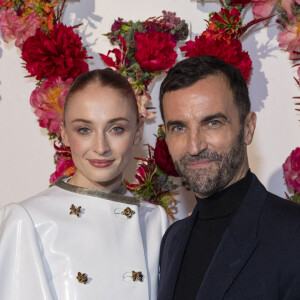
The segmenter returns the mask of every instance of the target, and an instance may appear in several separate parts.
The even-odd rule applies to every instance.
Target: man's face
[[[177,170],[180,175],[193,191],[201,198],[206,197],[232,184],[245,176],[248,169],[248,165],[246,149],[246,145],[251,143],[255,127],[256,117],[254,113],[249,113],[244,124],[240,124],[240,121],[238,109],[234,103],[232,92],[224,78],[219,75],[211,75],[206,78],[198,81],[189,87],[175,91],[167,92],[163,98],[163,107],[165,119],[165,125],[166,141]]]

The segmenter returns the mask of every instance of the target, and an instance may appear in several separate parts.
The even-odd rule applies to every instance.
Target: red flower
[[[52,31],[48,35],[41,30],[37,30],[35,35],[27,39],[23,45],[22,56],[26,63],[26,68],[31,75],[36,77],[37,81],[44,78],[55,77],[59,77],[63,80],[70,78],[74,79],[80,74],[88,71],[88,66],[84,59],[89,58],[87,55],[87,51],[82,49],[81,39],[78,34],[75,34],[72,27],[67,27],[61,23],[55,25]]]
[[[135,58],[140,65],[141,69],[143,69],[152,72],[160,72],[170,68],[174,65],[177,55],[174,50],[176,43],[172,41],[172,36],[164,32],[155,31],[150,33],[141,33],[139,32],[135,33],[135,41],[137,45],[137,50],[135,54]]]
[[[125,61],[127,49],[126,42],[124,38],[120,36],[117,37],[120,39],[119,47],[122,49],[120,50],[116,48],[112,50],[109,50],[107,55],[102,55],[104,54],[99,53],[100,56],[107,66],[115,68],[116,70],[120,71],[121,68],[125,66]],[[115,55],[115,61],[109,56],[111,52],[112,53]]]
[[[243,51],[242,48],[241,42],[237,39],[218,38],[209,32],[205,32],[200,36],[195,38],[195,41],[188,41],[185,46],[181,47],[181,51],[186,51],[185,56],[190,57],[198,56],[203,55],[208,55],[215,56],[223,60],[227,63],[231,64],[239,68],[244,77],[246,81],[248,81],[250,74],[252,62],[247,52]]]
[[[230,2],[230,6],[236,6],[238,5],[245,6],[250,3],[251,3],[251,0],[231,0]]]
[[[156,145],[154,151],[154,158],[156,163],[159,168],[160,169],[169,175],[172,176],[178,177],[179,176],[176,170],[171,156],[168,149],[165,139],[157,137]]]
[[[284,176],[288,187],[293,187],[295,192],[300,193],[300,149],[299,147],[292,151],[290,156],[288,157],[283,165]]]
[[[75,172],[75,167],[72,158],[70,149],[71,148],[62,146],[60,147],[55,144],[54,143],[54,148],[55,148],[57,152],[56,151],[55,157],[57,162],[56,166],[56,170],[50,177],[50,184],[52,184],[59,178],[64,175],[68,176],[72,176]]]
[[[217,24],[222,24],[229,28],[240,26],[242,23],[241,19],[240,18],[240,12],[235,8],[231,9],[231,10],[222,8],[220,12],[219,13],[215,12],[210,19],[212,21],[216,23]],[[224,27],[220,26],[217,27],[223,28]]]

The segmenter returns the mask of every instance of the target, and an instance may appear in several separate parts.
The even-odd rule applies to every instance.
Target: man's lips
[[[200,161],[195,161],[187,163],[187,168],[194,169],[206,167],[210,165],[213,161],[214,160],[198,160]]]
[[[114,160],[100,160],[94,159],[90,159],[88,160],[91,165],[97,168],[105,168],[109,166],[113,163]]]

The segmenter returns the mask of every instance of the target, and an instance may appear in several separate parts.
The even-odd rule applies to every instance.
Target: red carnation
[[[199,36],[195,38],[195,41],[188,41],[185,46],[181,47],[181,51],[186,51],[185,56],[190,57],[198,56],[203,55],[208,55],[215,56],[223,60],[227,63],[231,64],[239,68],[244,77],[246,81],[248,81],[250,74],[252,62],[247,52],[243,51],[241,42],[237,39],[218,38],[218,36],[214,36],[214,34],[208,31]]]
[[[174,164],[171,156],[168,149],[165,139],[161,138],[157,138],[156,145],[154,151],[154,156],[153,156],[158,167],[169,175],[172,176],[177,177],[179,176],[174,166]]]
[[[140,65],[141,69],[143,69],[152,72],[158,72],[163,71],[170,68],[174,65],[177,55],[174,50],[176,43],[172,41],[172,36],[164,32],[154,31],[150,33],[141,33],[139,32],[135,33],[135,41],[137,45],[137,50],[135,54],[135,58]]]
[[[61,23],[55,25],[52,31],[48,34],[47,34],[39,29],[34,36],[28,38],[23,45],[22,53],[22,57],[26,64],[26,68],[31,75],[36,77],[37,81],[44,78],[55,77],[59,77],[60,76],[63,81],[69,78],[75,78],[80,74],[88,71],[88,64],[83,60],[87,58],[87,51],[82,49],[81,39],[78,34],[75,34],[72,27],[67,27]]]

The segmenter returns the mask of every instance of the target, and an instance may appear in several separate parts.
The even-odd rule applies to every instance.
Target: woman
[[[88,72],[79,76],[70,89],[65,101],[64,120],[62,127],[62,137],[64,145],[70,147],[76,171],[73,177],[57,179],[54,186],[39,194],[18,204],[11,204],[0,210],[0,299],[40,300],[45,299],[89,299],[156,299],[160,240],[168,225],[168,218],[162,208],[136,199],[129,194],[122,182],[122,173],[130,160],[133,145],[140,141],[142,134],[142,127],[139,122],[137,105],[133,91],[127,80],[119,74],[109,69]]]

